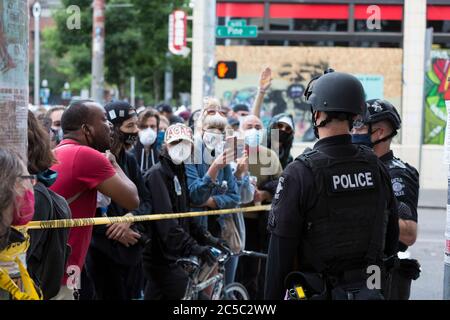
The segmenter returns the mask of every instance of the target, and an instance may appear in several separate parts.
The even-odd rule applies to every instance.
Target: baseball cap
[[[110,121],[114,126],[121,125],[125,121],[129,119],[134,116],[137,116],[136,109],[127,102],[125,101],[115,101],[107,103],[104,107],[106,113],[108,121]]]
[[[169,144],[175,141],[180,140],[185,140],[190,142],[193,143],[192,136],[193,136],[192,131],[189,127],[183,124],[179,123],[169,126],[165,132],[165,136],[164,140],[166,144]]]
[[[159,104],[156,109],[159,111],[157,112],[163,113],[161,112],[173,113],[173,110],[171,106],[167,104]]]

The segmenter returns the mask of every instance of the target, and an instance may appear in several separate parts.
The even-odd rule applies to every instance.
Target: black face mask
[[[279,139],[280,143],[283,143],[281,144],[286,145],[291,137],[292,135],[292,133],[288,133],[282,130],[279,130]]]
[[[136,142],[138,138],[138,133],[125,133],[121,131],[119,131],[119,133],[120,141],[124,144],[128,146],[134,145]]]

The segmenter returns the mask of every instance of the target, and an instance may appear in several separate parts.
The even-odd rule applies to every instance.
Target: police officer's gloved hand
[[[207,262],[208,266],[212,266],[217,260],[216,258],[211,251],[209,246],[206,246],[194,245],[191,250],[191,255],[194,255],[200,257],[202,261]]]

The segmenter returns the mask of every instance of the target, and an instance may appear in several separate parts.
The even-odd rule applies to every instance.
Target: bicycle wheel
[[[236,282],[226,285],[223,289],[223,300],[249,300],[249,295],[246,289],[242,284]]]

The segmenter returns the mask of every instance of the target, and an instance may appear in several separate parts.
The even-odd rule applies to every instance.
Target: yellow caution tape
[[[42,293],[35,285],[26,268],[21,261],[19,256],[27,251],[30,243],[30,238],[25,229],[23,228],[18,229],[25,237],[25,241],[11,244],[6,248],[0,252],[0,262],[14,262],[19,266],[20,277],[24,291],[22,291],[17,284],[11,278],[8,272],[5,268],[0,267],[0,289],[7,291],[14,300],[42,300]]]
[[[25,227],[28,229],[38,229],[61,228],[67,228],[109,224],[116,223],[130,223],[168,219],[186,218],[203,216],[216,215],[229,214],[243,212],[269,211],[272,205],[260,205],[260,206],[226,209],[196,212],[174,213],[133,216],[111,217],[81,218],[79,219],[66,219],[42,221],[30,221]]]

